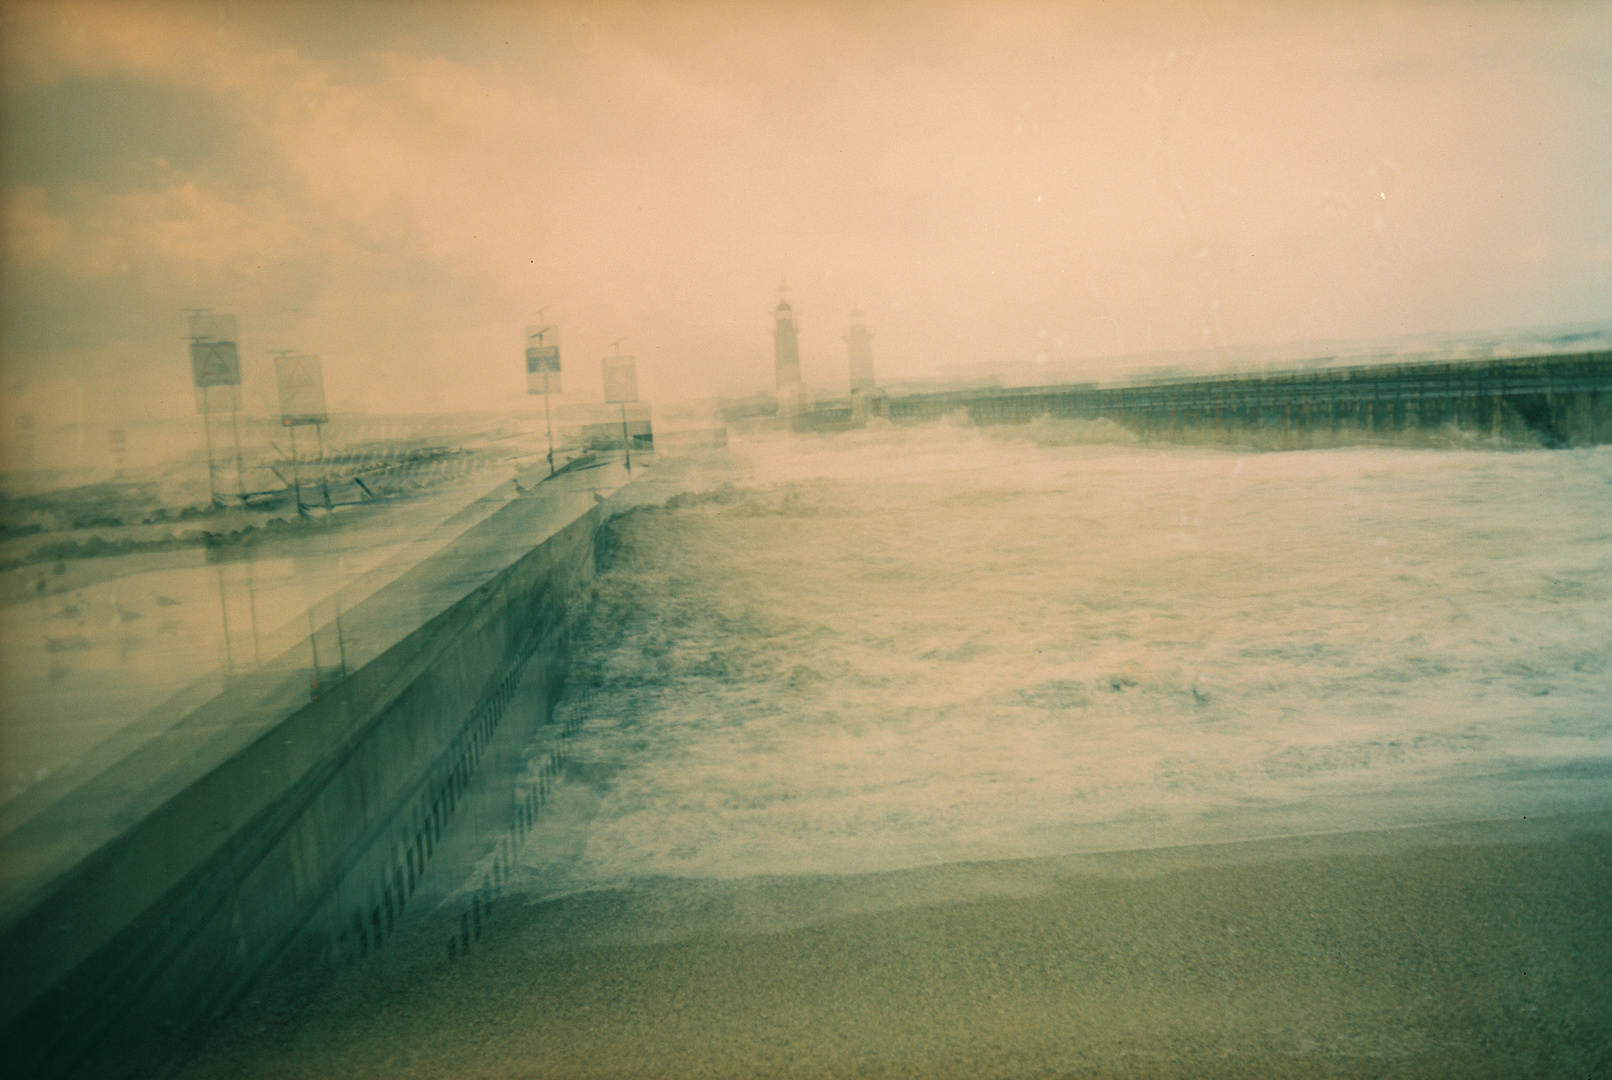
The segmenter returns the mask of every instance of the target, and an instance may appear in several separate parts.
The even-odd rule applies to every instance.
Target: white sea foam
[[[1612,451],[1475,452],[1356,449],[1250,455],[1132,444],[1118,428],[1049,424],[986,430],[948,422],[814,439],[760,437],[734,444],[731,469],[707,472],[684,494],[616,520],[614,549],[572,679],[593,693],[572,766],[598,790],[588,817],[550,823],[573,838],[562,860],[546,845],[528,859],[533,888],[551,893],[663,875],[724,878],[763,873],[864,872],[939,863],[1531,813],[1608,804],[1612,757]]]

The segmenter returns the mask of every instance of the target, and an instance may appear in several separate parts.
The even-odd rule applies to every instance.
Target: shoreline
[[[858,876],[657,883],[530,904],[506,892],[472,952],[450,963],[440,945],[447,927],[426,917],[384,950],[312,987],[267,989],[200,1043],[179,1077],[406,1076],[410,1077],[969,1076],[1586,1076],[1612,1064],[1612,924],[1604,910],[1612,884],[1612,814],[1592,813],[941,867]]]

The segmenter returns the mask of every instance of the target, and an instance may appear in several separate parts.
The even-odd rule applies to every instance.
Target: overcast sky
[[[560,325],[568,394],[598,400],[598,358],[622,337],[648,398],[746,392],[771,386],[770,313],[785,279],[800,318],[807,381],[844,388],[846,314],[866,309],[881,377],[918,376],[969,363],[1612,319],[1612,5],[1604,4],[798,4],[5,4],[4,8],[3,341],[7,400],[47,400],[64,381],[88,386],[94,401],[182,416],[192,408],[182,309],[201,306],[238,315],[249,404],[272,410],[271,347],[321,354],[333,407],[405,410],[520,405],[522,328],[541,307]]]

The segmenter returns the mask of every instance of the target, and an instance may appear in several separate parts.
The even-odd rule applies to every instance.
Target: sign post
[[[528,393],[532,395],[541,394],[544,399],[550,475],[555,474],[550,395],[560,392],[561,373],[557,327],[550,325],[527,325],[526,330],[526,345],[525,349]],[[549,337],[549,342],[545,344],[545,336]]]
[[[216,505],[222,504],[216,485],[216,465],[210,426],[214,392],[221,388],[229,408],[234,445],[238,497],[245,502],[242,456],[238,423],[240,370],[235,316],[210,313],[203,309],[188,309],[190,356],[198,411],[203,415],[204,438],[208,456],[208,475],[211,501]]]
[[[621,418],[626,467],[630,478],[631,470],[630,437],[628,433],[625,411],[625,403],[638,401],[635,359],[632,355],[620,355],[618,338],[616,355],[602,357],[602,373],[605,403],[619,403],[621,407]]]
[[[300,465],[295,442],[297,426],[311,425],[315,426],[321,470],[321,488],[326,509],[331,508],[327,480],[323,468],[322,426],[328,421],[320,362],[318,356],[293,354],[287,349],[276,354],[275,365],[282,424],[289,429],[296,501],[299,515],[305,512],[300,483]]]

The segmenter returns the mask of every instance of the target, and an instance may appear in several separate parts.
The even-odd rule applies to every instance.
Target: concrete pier
[[[511,783],[546,724],[567,663],[570,601],[590,576],[603,496],[626,480],[617,461],[564,474],[507,503],[426,560],[342,615],[340,671],[309,670],[308,645],[334,633],[325,625],[276,660],[238,679],[169,728],[0,835],[0,1055],[19,1076],[140,1074],[140,1047],[207,1021],[268,974],[368,954],[391,933],[405,906],[462,881],[467,869],[533,812],[532,799]]]
[[[892,397],[887,414],[896,422],[921,422],[964,411],[978,424],[1024,423],[1036,417],[1113,421],[1148,439],[1250,445],[1262,448],[1289,449],[1367,442],[1423,443],[1462,440],[1554,447],[1596,446],[1612,438],[1612,352],[1494,360],[1421,362],[1165,379],[1135,385],[1102,387],[1091,384],[985,389]],[[822,429],[844,426],[850,411],[836,407],[823,409]]]

